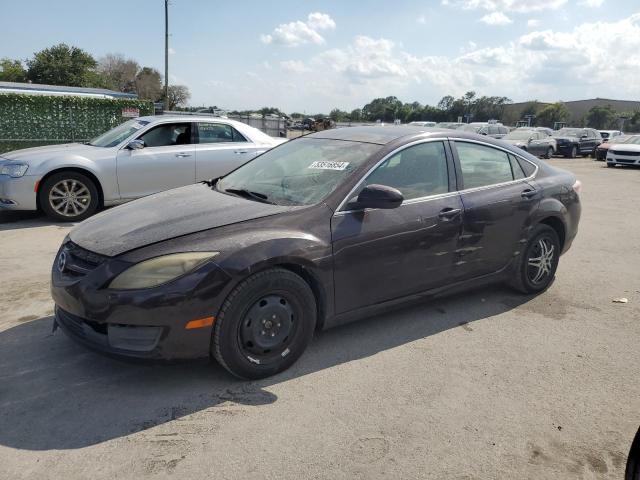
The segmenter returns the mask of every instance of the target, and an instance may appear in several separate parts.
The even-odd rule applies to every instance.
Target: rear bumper
[[[7,175],[0,175],[0,209],[15,210],[37,210],[37,205],[35,187],[40,177],[27,175],[19,178],[13,178]]]

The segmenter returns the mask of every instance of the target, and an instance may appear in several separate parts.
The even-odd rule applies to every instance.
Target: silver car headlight
[[[28,168],[28,164],[18,163],[11,163],[3,165],[0,169],[0,175],[7,175],[16,178],[24,176]]]
[[[146,260],[134,265],[118,275],[109,285],[109,288],[125,290],[149,288],[163,284],[179,277],[197,268],[207,261],[219,254],[219,252],[188,252],[184,253],[170,254]]]

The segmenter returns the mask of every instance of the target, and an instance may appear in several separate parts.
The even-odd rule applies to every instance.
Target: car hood
[[[89,145],[76,143],[64,144],[44,146],[11,151],[0,155],[0,159],[4,159],[23,162],[32,165],[59,155],[70,156],[84,156],[90,152],[95,152],[98,147],[94,147]]]
[[[262,203],[217,192],[206,184],[196,184],[167,191],[140,199],[105,211],[86,220],[74,228],[70,233],[70,239],[82,248],[111,257],[151,244],[192,233],[268,216],[303,207],[280,206]]]
[[[613,150],[617,151],[626,152],[640,152],[640,145],[636,144],[623,144],[625,143],[616,144],[614,143],[610,148]]]

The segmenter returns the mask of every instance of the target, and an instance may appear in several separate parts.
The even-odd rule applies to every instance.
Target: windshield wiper
[[[243,197],[249,199],[257,201],[264,203],[275,205],[275,203],[268,200],[268,196],[264,194],[247,190],[248,189],[242,189],[228,188],[223,190],[223,191]]]

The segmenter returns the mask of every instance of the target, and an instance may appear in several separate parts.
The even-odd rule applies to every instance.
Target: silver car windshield
[[[381,145],[348,141],[324,139],[302,138],[281,145],[263,154],[221,179],[216,185],[217,190],[225,193],[236,194],[281,205],[311,205],[320,202],[367,160],[369,156],[381,148]]]
[[[503,136],[503,140],[527,140],[532,137],[532,132],[530,131],[512,131],[504,137]]]
[[[89,145],[106,148],[116,146],[140,129],[150,123],[149,121],[137,120],[130,120],[118,126],[95,138],[89,142]]]

